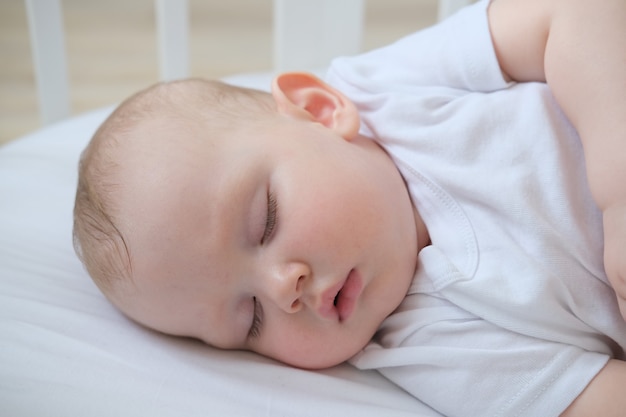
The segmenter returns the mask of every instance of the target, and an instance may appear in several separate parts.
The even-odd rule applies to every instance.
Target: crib
[[[78,156],[94,131],[114,107],[108,106],[77,115],[71,113],[63,30],[63,3],[58,0],[25,0],[32,44],[42,128],[0,147],[0,414],[6,416],[182,416],[438,416],[436,412],[375,373],[359,371],[346,364],[322,371],[298,370],[247,352],[220,351],[192,340],[169,337],[137,326],[112,307],[91,281],[73,252],[71,240],[72,214]],[[293,69],[322,71],[334,56],[359,53],[364,30],[364,0],[273,0],[273,67],[262,73],[232,75],[225,81],[267,90],[273,72]],[[189,8],[186,0],[154,0],[159,53],[159,78],[165,81],[189,76]],[[471,0],[439,0],[440,20]],[[313,29],[318,25],[324,26],[324,37]]]

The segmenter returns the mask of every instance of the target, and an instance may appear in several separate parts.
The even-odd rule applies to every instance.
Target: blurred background
[[[158,68],[153,0],[62,0],[73,114],[119,102],[132,93],[158,80]],[[191,19],[190,48],[191,61],[190,68],[192,76],[216,78],[234,74],[270,70],[272,65],[272,0],[188,0]],[[0,0],[0,145],[40,127],[25,6],[24,0]],[[366,0],[364,51],[381,46],[415,30],[433,24],[436,20],[437,0]]]

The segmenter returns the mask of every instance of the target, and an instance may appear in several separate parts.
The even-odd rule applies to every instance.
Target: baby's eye
[[[262,324],[263,314],[263,310],[261,304],[257,301],[256,297],[253,297],[254,308],[253,313],[253,318],[251,326],[248,333],[248,338],[257,338],[259,337]]]
[[[277,204],[276,200],[274,196],[271,192],[268,192],[267,201],[267,213],[266,222],[263,235],[261,239],[261,244],[265,244],[271,237],[274,231],[276,225],[277,217]]]

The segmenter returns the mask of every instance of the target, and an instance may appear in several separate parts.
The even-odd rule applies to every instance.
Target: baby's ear
[[[347,140],[354,138],[358,133],[360,122],[359,116],[355,106],[351,100],[312,74],[304,73],[285,73],[277,76],[272,82],[272,94],[280,113],[293,117],[318,122],[337,133]]]

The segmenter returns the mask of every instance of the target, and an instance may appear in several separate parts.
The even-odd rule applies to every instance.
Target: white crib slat
[[[364,9],[363,0],[274,0],[274,69],[278,71],[311,69],[326,67],[332,58],[337,56],[354,54],[360,52],[363,27]]]
[[[453,14],[458,10],[474,2],[474,0],[439,0],[438,13],[438,19],[442,20],[449,16]]]
[[[184,78],[189,75],[189,28],[188,5],[187,0],[155,0],[158,37],[159,63],[160,77],[163,81]]]
[[[48,124],[68,116],[70,112],[69,92],[66,57],[63,32],[63,24],[60,0],[26,0],[26,4],[36,81],[37,85],[41,119],[43,124]]]

